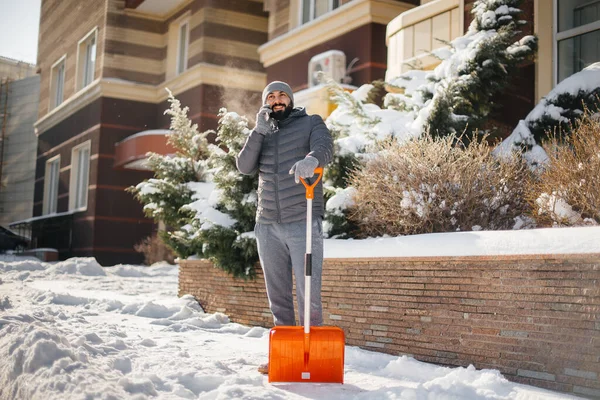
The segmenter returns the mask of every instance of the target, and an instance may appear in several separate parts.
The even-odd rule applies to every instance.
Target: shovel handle
[[[306,182],[304,178],[299,178],[306,189],[306,199],[314,199],[314,189],[315,187],[321,179],[323,175],[323,167],[319,167],[315,168],[314,172],[317,176],[316,180],[311,184],[310,185]]]

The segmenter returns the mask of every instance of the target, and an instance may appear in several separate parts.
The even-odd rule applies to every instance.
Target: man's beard
[[[293,109],[293,105],[291,102],[290,104],[286,106],[284,110],[274,111],[271,113],[271,117],[279,121],[283,120],[289,116]]]

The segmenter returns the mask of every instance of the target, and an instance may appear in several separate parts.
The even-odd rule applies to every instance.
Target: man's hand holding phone
[[[271,117],[270,115],[272,111],[270,105],[266,104],[261,107],[256,116],[256,125],[254,129],[257,133],[264,135],[268,134],[271,130],[271,125],[270,121]]]

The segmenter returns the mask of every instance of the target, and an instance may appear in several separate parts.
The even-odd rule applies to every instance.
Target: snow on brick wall
[[[345,259],[325,259],[322,294],[325,324],[344,328],[347,345],[393,354],[408,354],[421,361],[447,365],[498,369],[510,380],[559,391],[595,396],[600,395],[600,366],[598,350],[600,343],[600,254],[580,254],[576,255],[542,255]],[[236,323],[271,327],[272,319],[268,307],[262,272],[258,266],[256,280],[234,279],[205,260],[182,260],[180,264],[179,295],[193,294],[207,312],[224,312]]]

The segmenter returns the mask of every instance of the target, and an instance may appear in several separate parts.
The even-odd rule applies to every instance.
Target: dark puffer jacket
[[[305,189],[302,183],[295,184],[294,175],[290,175],[289,171],[294,164],[309,154],[319,160],[319,166],[323,167],[332,160],[333,142],[329,131],[319,115],[308,115],[304,108],[295,108],[285,120],[277,121],[278,128],[265,136],[252,131],[237,158],[237,166],[240,172],[249,175],[259,171],[258,202],[256,221],[263,224],[296,222],[306,219],[306,202]],[[313,202],[313,216],[323,216],[324,212],[322,181],[315,188],[315,196]]]

